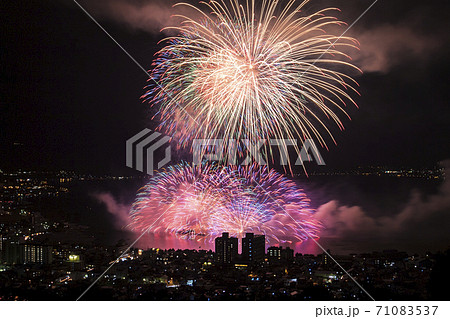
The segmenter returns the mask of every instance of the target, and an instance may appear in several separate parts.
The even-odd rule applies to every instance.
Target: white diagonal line
[[[178,199],[188,191],[193,185],[190,185],[183,193],[179,195],[169,207],[154,221],[150,226],[146,228],[138,238],[130,245],[128,247],[118,258],[114,260],[108,268],[84,291],[76,300],[77,301],[78,301],[96,284],[113,266],[133,247],[151,228],[161,217],[165,215],[168,210],[176,203]]]
[[[289,214],[271,195],[271,194],[266,191],[257,181],[253,181],[279,206],[282,209],[284,213],[292,219],[302,230],[308,237],[314,241],[317,246],[345,272],[350,279],[355,282],[355,283],[372,301],[376,301],[351,275],[331,256],[331,254],[326,251],[323,246],[310,235],[308,231]]]
[[[309,238],[313,240],[318,247],[332,260],[348,275],[348,277],[352,279],[355,283],[371,300],[375,301],[375,300],[347,271],[335,260],[331,254],[326,251],[323,246],[310,235],[308,231],[305,230],[303,226],[296,221],[283,207],[276,202],[279,207],[284,211],[286,215],[290,217],[305,233]],[[330,45],[300,76],[301,77],[313,66],[317,63],[330,48],[334,46],[336,42],[340,40],[368,11],[379,1],[375,0],[363,13],[359,15],[357,19]],[[260,187],[267,195],[273,199],[271,195],[267,192],[256,182]]]
[[[110,39],[129,57],[142,71],[144,71],[147,76],[165,93],[171,98],[172,98],[170,94],[169,95],[165,89],[160,85],[138,61],[122,46],[121,46],[115,38],[109,33],[107,31],[88,11],[75,0],[72,1],[92,20]],[[193,121],[199,125],[200,125],[197,121],[196,119],[195,119],[187,112],[185,110],[178,102],[174,101],[177,106],[190,117]]]
[[[147,76],[151,78],[151,75],[143,68],[141,64],[136,61],[134,57],[125,50],[103,27],[100,23],[98,23],[94,17],[82,6],[75,0],[73,0],[82,11],[99,27],[115,44],[132,60],[137,66],[147,74]]]
[[[284,212],[288,216],[301,228],[308,237],[314,241],[317,246],[347,274],[349,278],[351,278],[355,283],[371,300],[376,301],[348,272],[325,250],[323,246],[310,235],[308,231],[305,230],[303,226],[296,221],[282,206],[278,204],[268,192],[264,190],[260,184],[255,181],[258,185],[268,196],[274,200],[277,204]],[[315,65],[330,48],[338,41],[370,10],[379,0],[375,0],[363,13],[359,15],[357,19],[333,42],[308,68],[308,69],[303,72],[300,77],[304,75],[311,67]]]
[[[336,42],[340,40],[356,23],[378,2],[378,0],[376,0],[355,20],[353,22],[334,42],[314,61],[300,76],[300,78],[307,72],[308,72],[310,68],[314,66],[329,50],[332,47],[336,44]]]
[[[143,235],[147,233],[151,226],[145,230],[126,250],[115,260],[111,263],[109,267],[97,278],[96,279],[76,300],[77,301],[79,301],[95,284],[112,268],[131,248],[133,246],[143,237]],[[159,219],[160,218],[158,218],[155,222]],[[162,216],[163,215],[159,216],[162,217]]]

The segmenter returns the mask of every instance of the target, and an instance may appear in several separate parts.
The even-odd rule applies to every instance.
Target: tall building
[[[50,246],[31,244],[20,244],[12,240],[3,244],[1,255],[1,259],[4,263],[11,264],[48,264],[52,263],[52,247]]]
[[[285,247],[287,248],[283,249],[281,253],[282,259],[288,262],[292,262],[294,259],[294,250],[289,247]]]
[[[269,247],[267,251],[268,260],[270,263],[277,262],[281,261],[281,255],[282,247],[281,247],[271,246],[273,247]]]
[[[329,253],[331,255],[330,249],[327,249],[327,253],[329,254],[324,253],[322,255],[322,265],[324,266],[328,266],[330,262],[330,260]]]
[[[235,261],[238,255],[238,239],[233,237],[229,237],[229,233],[224,232],[221,237],[217,237],[215,240],[215,248],[216,262],[219,264],[230,264]]]
[[[265,235],[255,235],[252,233],[246,233],[244,238],[242,238],[242,257],[243,261],[250,263],[256,263],[264,261],[265,253]]]
[[[50,246],[37,245],[23,244],[22,247],[23,254],[22,263],[27,264],[33,263],[42,264],[48,264],[52,263],[52,247]]]
[[[284,248],[280,246],[280,247],[273,246],[268,248],[267,253],[268,261],[271,263],[289,262],[293,261],[294,257],[294,250],[288,247]]]
[[[1,255],[1,260],[3,263],[10,264],[17,264],[21,262],[21,247],[16,239],[8,239],[3,241]]]
[[[1,253],[1,252],[3,249],[4,244],[2,243],[6,242],[7,238],[4,238],[0,233],[0,255]]]

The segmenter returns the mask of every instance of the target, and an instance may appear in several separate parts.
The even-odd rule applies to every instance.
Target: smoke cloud
[[[129,212],[131,207],[132,206],[120,203],[116,200],[112,194],[108,193],[97,193],[92,195],[98,202],[104,204],[107,210],[110,214],[114,216],[115,227],[122,229],[128,225],[130,220],[129,219]]]
[[[325,228],[320,234],[320,243],[325,247],[339,253],[368,252],[375,250],[392,249],[405,250],[409,252],[419,252],[443,250],[450,246],[450,234],[448,230],[450,223],[450,179],[445,179],[434,194],[426,195],[418,191],[412,191],[409,199],[398,212],[387,212],[382,216],[374,217],[375,213],[365,210],[360,206],[350,206],[340,205],[338,200],[332,200],[320,206],[316,211],[315,218],[321,221]],[[130,223],[129,216],[130,204],[120,203],[112,194],[104,192],[91,195],[100,203],[104,204],[107,210],[114,218],[116,227],[122,229]],[[442,163],[445,170],[445,176],[450,176],[450,159]],[[321,252],[313,245],[307,251]],[[159,247],[157,241],[151,243],[155,247]],[[305,252],[306,247],[299,250]],[[182,240],[178,244],[182,246]]]
[[[353,31],[352,34],[360,43],[360,51],[354,54],[354,63],[358,66],[365,72],[377,72],[386,73],[396,66],[414,61],[417,64],[426,62],[433,54],[439,46],[439,42],[435,38],[418,33],[412,28],[404,26],[388,25],[384,25],[369,29],[357,31]]]
[[[341,246],[337,250],[351,251],[359,250],[363,247],[368,250],[376,250],[393,248],[407,250],[415,249],[419,251],[444,249],[450,246],[450,235],[447,228],[450,223],[450,180],[446,179],[441,185],[438,193],[426,196],[417,191],[413,191],[408,202],[404,206],[402,210],[393,216],[373,217],[358,206],[340,206],[338,201],[331,201],[319,207],[316,214],[316,218],[322,221],[325,227],[321,234],[321,240],[331,247]],[[444,163],[446,176],[450,175],[450,160]]]
[[[419,64],[427,62],[441,45],[436,35],[422,33],[421,22],[401,21],[396,24],[381,24],[371,28],[364,28],[357,25],[347,33],[356,38],[360,43],[361,50],[357,52],[352,51],[351,55],[356,65],[366,73],[377,72],[386,73],[396,66],[413,62]],[[196,12],[183,6],[174,8],[173,5],[179,1],[173,0],[90,0],[83,3],[96,17],[110,19],[123,24],[133,29],[142,30],[157,35],[166,27],[177,25],[177,19],[173,18],[173,14],[187,14],[191,16]]]
[[[174,8],[173,5],[180,1],[168,0],[153,0],[149,1],[129,0],[92,0],[85,3],[87,7],[96,17],[110,19],[123,24],[133,29],[142,30],[154,34],[159,34],[163,28],[177,25],[177,18],[172,16],[179,14],[183,15],[188,13],[193,14],[193,11],[183,6]]]

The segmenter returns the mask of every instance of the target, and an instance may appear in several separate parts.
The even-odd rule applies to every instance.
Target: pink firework
[[[314,218],[314,212],[309,206],[309,200],[304,192],[291,180],[272,170],[254,165],[246,167],[222,167],[213,165],[193,166],[186,164],[179,164],[157,174],[140,191],[132,207],[130,228],[137,232],[170,233],[185,239],[194,239],[200,241],[211,241],[223,232],[228,232],[233,236],[241,237],[246,232],[264,234],[269,244],[284,242],[300,242],[309,238],[317,238],[322,225]]]

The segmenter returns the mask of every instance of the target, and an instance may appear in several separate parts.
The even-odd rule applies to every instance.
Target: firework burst
[[[177,5],[190,7],[194,13],[190,16],[179,16],[182,20],[181,26],[172,28],[178,35],[165,39],[165,46],[157,53],[151,77],[159,84],[151,86],[143,98],[159,108],[157,115],[161,121],[160,130],[174,137],[181,146],[188,146],[193,139],[222,139],[226,142],[232,140],[243,140],[313,138],[326,148],[326,142],[320,132],[321,128],[334,140],[326,122],[334,122],[342,130],[343,126],[339,116],[348,115],[343,108],[348,101],[354,103],[348,91],[355,91],[354,86],[358,84],[348,75],[338,70],[356,69],[341,50],[346,47],[357,47],[357,42],[353,38],[336,36],[325,31],[344,23],[329,15],[333,8],[324,9],[312,14],[302,14],[303,8],[308,1],[298,2],[294,0],[281,1],[269,0],[264,1],[246,0],[221,0],[202,3],[204,10],[184,3]]]
[[[132,208],[131,215],[132,221],[129,227],[137,232],[170,233],[182,238],[211,241],[223,232],[229,232],[231,235],[241,237],[244,232],[264,233],[269,243],[302,241],[310,237],[317,238],[321,227],[320,223],[314,219],[313,212],[309,207],[309,201],[303,191],[297,187],[295,183],[272,170],[254,165],[246,167],[221,167],[213,165],[195,166],[181,164],[173,166],[153,177],[147,185],[142,188]]]

